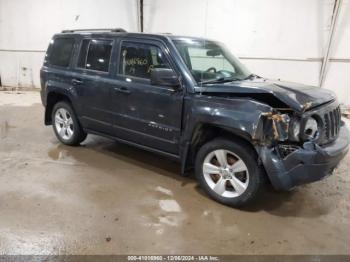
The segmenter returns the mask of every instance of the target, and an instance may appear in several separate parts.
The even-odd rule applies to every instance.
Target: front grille
[[[341,120],[341,113],[339,105],[337,108],[324,114],[323,116],[324,124],[324,142],[328,142],[333,140],[336,139],[339,133]]]

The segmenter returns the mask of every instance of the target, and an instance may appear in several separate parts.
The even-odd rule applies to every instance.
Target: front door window
[[[151,70],[155,68],[170,68],[169,64],[162,51],[159,47],[149,44],[135,43],[127,42],[123,42],[121,49],[121,57],[119,69],[119,74],[127,76],[142,78],[146,79],[150,79]]]

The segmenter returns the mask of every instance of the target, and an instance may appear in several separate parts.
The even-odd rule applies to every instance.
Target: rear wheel
[[[257,195],[263,184],[263,175],[257,163],[257,156],[254,150],[248,145],[238,140],[216,139],[202,146],[197,155],[196,160],[195,172],[198,181],[201,186],[211,198],[221,203],[235,207],[239,207],[244,205],[253,200]]]
[[[52,112],[52,117],[53,127],[56,137],[64,144],[73,146],[78,145],[83,141],[84,141],[87,135],[82,129],[78,120],[75,113],[70,104],[64,101],[56,103]]]

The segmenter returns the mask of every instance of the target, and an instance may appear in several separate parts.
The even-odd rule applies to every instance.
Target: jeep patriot
[[[185,174],[193,168],[200,187],[214,200],[227,205],[238,207],[246,204],[258,196],[265,177],[276,190],[289,190],[299,185],[319,180],[331,174],[348,150],[349,132],[341,118],[339,103],[332,91],[305,85],[268,79],[252,74],[222,43],[202,38],[155,34],[128,33],[122,29],[106,30],[66,30],[54,36],[48,48],[41,72],[41,96],[45,111],[45,124],[53,126],[54,133],[63,144],[75,146],[83,142],[88,133],[100,135],[178,160],[181,166],[181,173]]]

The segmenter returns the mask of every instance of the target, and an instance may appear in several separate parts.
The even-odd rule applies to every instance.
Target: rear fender
[[[57,102],[62,101],[64,100],[69,102],[75,111],[76,113],[78,109],[79,109],[77,100],[77,96],[78,96],[75,89],[70,86],[65,84],[61,82],[57,82],[49,80],[46,84],[45,86],[46,94],[47,92],[45,103],[45,125],[51,125],[52,122],[51,119],[52,110],[54,106]]]

